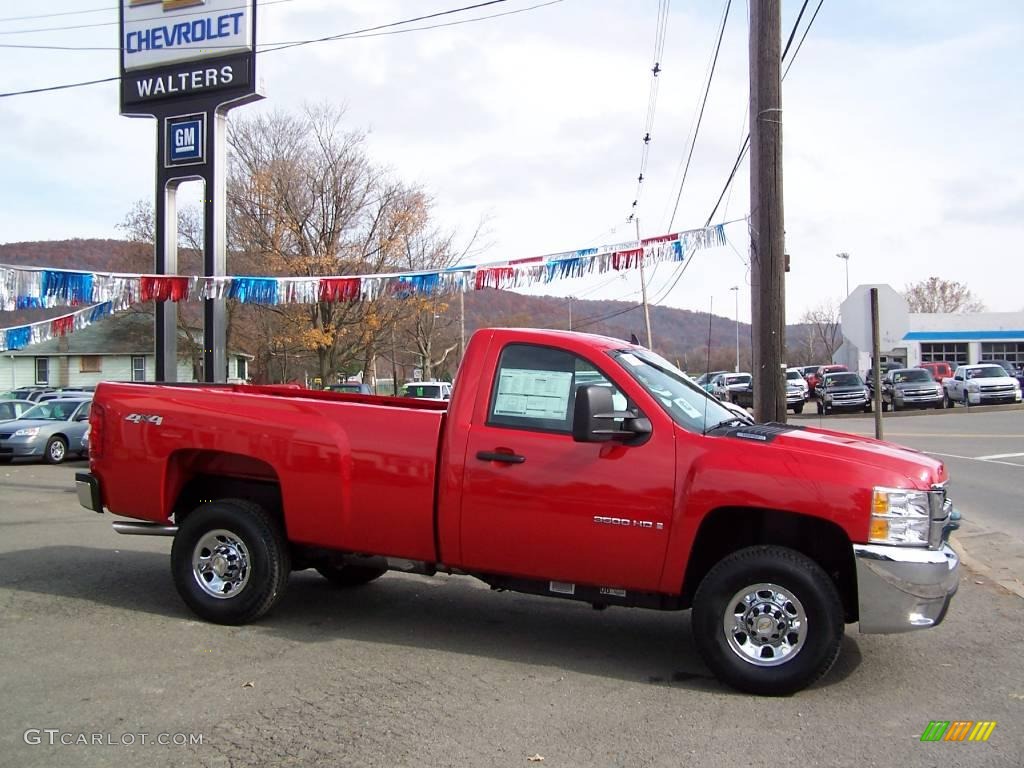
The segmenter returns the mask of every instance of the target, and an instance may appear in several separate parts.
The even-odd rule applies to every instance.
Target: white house
[[[28,386],[73,387],[94,385],[102,381],[155,381],[155,339],[152,314],[129,312],[111,316],[66,336],[58,337],[19,349],[0,353],[0,389]],[[231,351],[228,356],[228,381],[239,384],[248,380],[250,355]],[[177,380],[181,382],[196,382],[191,359],[180,357],[184,344],[179,343],[179,359],[177,367]]]

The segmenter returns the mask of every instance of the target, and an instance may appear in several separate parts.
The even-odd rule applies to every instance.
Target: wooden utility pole
[[[757,422],[786,422],[785,375],[785,266],[781,129],[782,123],[780,67],[781,0],[754,0],[750,4],[749,61],[750,99],[750,203],[754,402],[754,412]]]
[[[647,295],[645,274],[644,269],[644,258],[642,242],[640,236],[639,219],[637,216],[636,221],[636,234],[638,246],[641,252],[639,259],[640,275],[642,294],[642,300],[646,334],[647,348],[653,351],[653,343]]]

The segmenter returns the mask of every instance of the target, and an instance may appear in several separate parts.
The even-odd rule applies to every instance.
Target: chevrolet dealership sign
[[[122,56],[123,69],[128,72],[136,70],[187,61],[192,61],[253,50],[252,26],[253,4],[244,0],[123,0]]]
[[[121,88],[121,113],[128,115],[176,114],[169,106],[206,98],[218,104],[235,103],[255,94],[255,55],[254,51],[256,8],[256,0],[121,0],[120,10]],[[204,111],[207,104],[205,100],[197,109],[185,105],[191,111]]]

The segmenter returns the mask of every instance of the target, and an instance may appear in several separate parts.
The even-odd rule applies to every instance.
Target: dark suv
[[[836,410],[861,410],[866,413],[870,413],[872,408],[868,389],[858,373],[847,371],[844,372],[825,373],[815,390],[815,397],[818,414],[828,414]]]

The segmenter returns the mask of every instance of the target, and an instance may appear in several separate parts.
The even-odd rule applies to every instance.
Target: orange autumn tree
[[[421,189],[404,184],[367,159],[364,134],[343,128],[343,110],[330,106],[312,106],[297,114],[279,112],[231,121],[228,132],[230,151],[228,184],[229,236],[232,248],[247,253],[257,274],[314,277],[379,273],[406,268],[404,243],[429,225],[429,202]],[[326,383],[362,364],[362,371],[384,336],[407,309],[385,293],[368,301],[310,303],[259,307],[263,343],[278,355],[313,355],[318,376]]]

